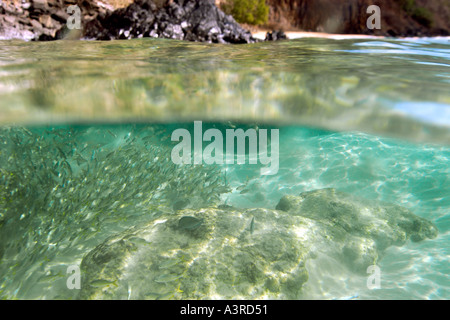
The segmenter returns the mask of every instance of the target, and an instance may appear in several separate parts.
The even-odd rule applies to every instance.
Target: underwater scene
[[[338,39],[310,38],[230,46],[161,39],[142,39],[109,42],[85,41],[30,42],[3,41],[0,50],[0,299],[130,299],[169,300],[210,299],[450,299],[450,47],[449,38],[395,39],[374,38]]]

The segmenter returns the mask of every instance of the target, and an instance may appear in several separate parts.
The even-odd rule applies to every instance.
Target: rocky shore
[[[359,34],[379,36],[398,37],[423,36],[450,36],[450,4],[448,0],[321,0],[266,0],[266,4],[270,7],[268,24],[270,28],[289,30],[319,32],[335,34]],[[373,13],[367,13],[367,8],[371,5],[377,5],[380,9],[380,28],[368,29],[366,22]]]
[[[258,41],[252,34],[219,8],[223,1],[205,0],[137,0],[130,4],[131,0],[123,1],[124,7],[114,7],[110,0],[2,0],[0,4],[0,39],[45,40],[55,40],[68,37],[76,39],[80,38],[102,40],[153,37],[216,43],[250,43]],[[360,34],[383,36],[450,36],[450,6],[443,0],[424,1],[380,0],[376,3],[381,9],[381,29],[367,29],[366,22],[369,16],[366,11],[368,6],[373,3],[368,0],[320,0],[314,1],[268,0],[269,12],[269,20],[264,29],[323,32],[327,33]],[[67,23],[72,16],[67,10],[70,5],[77,5],[80,9],[81,30],[68,30]],[[266,40],[287,39],[284,34],[272,33],[267,35]]]
[[[104,15],[114,8],[105,6],[99,1],[55,0],[16,0],[14,1],[0,1],[0,39],[9,39],[34,40],[54,40],[58,39],[59,32],[66,26],[67,20],[70,16],[67,11],[68,7],[72,5],[78,5],[81,11],[81,21],[86,22]]]
[[[126,8],[119,9],[105,16],[87,23],[85,27],[84,37],[91,39],[109,40],[114,39],[127,39],[145,37],[168,38],[172,39],[219,43],[251,43],[256,42],[249,31],[243,29],[231,16],[227,15],[215,6],[214,2],[206,0],[201,1],[191,0],[184,1],[182,0],[169,2],[160,9],[153,1],[137,0]]]
[[[0,8],[0,39],[47,40],[56,40],[69,36],[79,38],[99,40],[126,39],[146,37],[153,37],[216,43],[252,43],[257,41],[248,30],[243,29],[231,16],[225,14],[215,5],[214,1],[206,0],[197,1],[193,0],[180,0],[170,1],[161,5],[157,1],[147,0],[137,0],[127,7],[115,9],[100,1],[54,0],[29,0],[31,1],[2,2]],[[80,9],[81,30],[69,30],[67,26],[68,19],[72,17],[66,9],[71,5],[77,5]]]

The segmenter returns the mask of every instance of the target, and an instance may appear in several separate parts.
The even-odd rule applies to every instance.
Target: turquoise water
[[[450,120],[448,116],[449,61],[450,57],[448,37],[422,39],[385,39],[381,40],[353,39],[342,40],[320,39],[300,39],[286,42],[264,43],[242,46],[216,45],[158,39],[142,39],[130,41],[94,42],[67,41],[34,43],[3,41],[0,50],[0,83],[1,107],[0,122],[22,124],[81,122],[100,123],[111,122],[172,122],[201,120],[281,123],[323,128],[333,130],[353,130],[398,137],[403,139],[424,142],[448,143]]]
[[[396,204],[433,223],[440,232],[436,238],[386,248],[375,262],[381,271],[380,289],[370,289],[367,285],[368,273],[356,273],[327,255],[305,260],[308,278],[294,298],[299,299],[449,299],[450,183],[450,117],[450,47],[447,39],[395,40],[345,40],[309,39],[275,43],[238,46],[209,45],[149,39],[120,42],[71,42],[37,43],[5,42],[0,49],[0,169],[0,297],[7,299],[79,299],[79,292],[67,288],[67,266],[80,264],[87,254],[109,237],[153,221],[169,219],[185,208],[201,212],[202,208],[228,206],[241,209],[254,208],[274,209],[282,197],[325,188],[333,188],[359,198]],[[271,175],[261,175],[261,163],[249,164],[249,159],[256,156],[248,149],[245,164],[175,165],[170,154],[177,143],[170,138],[175,129],[185,128],[194,136],[194,120],[203,120],[203,129],[218,129],[225,138],[227,129],[262,130],[279,130],[279,168]],[[124,291],[123,298],[142,299],[149,298],[184,299],[189,289],[184,281],[175,279],[184,293],[159,292],[154,295],[133,294],[172,286],[172,280],[162,285],[155,280],[143,281],[137,289],[128,278],[128,292]],[[293,298],[283,294],[271,296],[262,287],[233,298]],[[212,294],[212,290],[197,298],[224,298],[220,290]],[[219,278],[218,271],[205,268],[205,278]],[[254,238],[262,232],[256,219]],[[98,284],[106,288],[114,285]]]

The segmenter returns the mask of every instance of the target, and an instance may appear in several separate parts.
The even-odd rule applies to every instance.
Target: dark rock
[[[287,38],[286,34],[281,30],[277,31],[278,30],[275,30],[271,32],[267,32],[265,39],[265,41],[273,41],[282,40],[286,40]]]
[[[185,208],[190,204],[190,200],[188,199],[183,199],[176,201],[172,206],[174,210],[180,210]]]
[[[251,43],[256,42],[249,31],[242,28],[231,16],[227,16],[215,6],[214,1],[206,0],[195,1],[191,0],[175,0],[158,9],[154,2],[150,0],[139,0],[125,8],[116,10],[102,18],[90,22],[85,25],[84,38],[101,40],[144,37],[154,37],[217,43]]]
[[[79,5],[82,13],[81,20],[85,23],[97,17],[106,15],[106,9],[96,5],[96,1],[64,0],[33,0],[28,2],[13,4],[0,1],[0,39],[42,40],[56,40],[62,34],[69,16],[66,11],[69,6],[74,4]]]
[[[50,35],[44,33],[40,35],[38,39],[40,41],[50,41],[54,40],[54,37]]]
[[[291,208],[291,203],[287,197],[282,197],[279,202],[275,208],[277,210],[285,211],[289,211]]]
[[[128,39],[146,37],[153,37],[215,43],[253,43],[259,41],[253,37],[250,32],[244,29],[230,16],[218,9],[213,0],[182,0],[166,1],[138,0],[126,7],[111,11],[97,5],[97,1],[86,1],[72,0],[68,1],[56,0],[31,0],[33,1],[14,6],[3,2],[0,6],[0,39],[16,39],[45,41],[63,39],[69,36],[73,39],[78,38],[101,40]],[[80,5],[82,29],[77,32],[68,29],[66,25],[70,16],[66,10],[72,4]],[[283,31],[275,31],[268,34],[268,40],[287,39]]]

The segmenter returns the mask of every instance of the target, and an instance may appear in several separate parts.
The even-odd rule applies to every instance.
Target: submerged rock
[[[432,223],[425,219],[415,215],[407,209],[393,204],[379,202],[360,199],[346,193],[331,188],[302,193],[300,196],[286,196],[282,198],[276,208],[290,213],[319,221],[326,224],[330,224],[335,228],[339,228],[348,233],[359,236],[369,237],[376,241],[378,248],[383,249],[391,245],[403,245],[409,238],[413,241],[420,241],[428,238],[432,238],[436,237],[438,232],[436,227]]]
[[[366,272],[368,266],[376,264],[389,245],[403,245],[409,237],[413,241],[436,237],[438,231],[432,223],[411,213],[407,209],[394,205],[358,199],[333,189],[323,189],[304,193],[299,196],[285,196],[275,210],[265,209],[206,208],[197,210],[185,209],[166,217],[162,217],[138,228],[133,228],[110,238],[90,252],[83,260],[81,266],[83,276],[79,299],[157,299],[161,297],[179,299],[258,299],[262,298],[277,299],[295,299],[300,297],[302,287],[308,280],[307,260],[325,257],[343,265],[355,272]],[[187,216],[203,220],[202,226],[192,232],[186,232],[178,227],[180,220]],[[141,245],[129,241],[137,236],[152,244]],[[102,287],[91,285],[99,280],[109,283],[117,283],[117,287],[108,285]],[[252,233],[248,232],[248,220],[256,219]]]
[[[328,234],[333,238],[332,245],[335,248],[331,254],[339,259],[354,271],[361,273],[365,273],[368,266],[376,263],[385,249],[393,245],[400,246],[405,244],[407,240],[420,241],[429,238],[435,238],[438,233],[437,228],[429,221],[415,215],[407,209],[397,205],[357,198],[349,194],[331,188],[302,193],[298,196],[285,196],[281,199],[276,208],[287,212],[292,215],[305,217],[313,220],[328,230]]]

